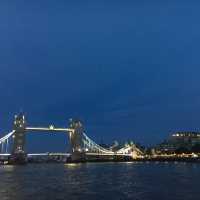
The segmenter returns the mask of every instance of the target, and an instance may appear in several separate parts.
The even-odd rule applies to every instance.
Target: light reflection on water
[[[107,200],[114,199],[118,200],[128,199],[155,200],[160,199],[165,200],[185,200],[199,200],[200,198],[199,186],[200,174],[200,164],[185,163],[131,163],[97,163],[75,164],[67,164],[63,165],[57,164],[35,164],[24,166],[0,166],[0,200],[46,200],[63,199],[75,200],[79,199],[84,200],[103,199]]]

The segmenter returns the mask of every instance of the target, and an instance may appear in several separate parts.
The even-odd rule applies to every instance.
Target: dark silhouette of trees
[[[192,152],[196,153],[200,153],[200,144],[195,144],[191,149]]]
[[[176,149],[175,152],[176,154],[180,154],[184,153],[188,154],[191,153],[191,150],[185,147],[180,147]]]

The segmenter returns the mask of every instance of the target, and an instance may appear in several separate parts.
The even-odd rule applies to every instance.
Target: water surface
[[[109,200],[113,199],[118,200],[158,200],[185,200],[200,200],[200,194],[199,184],[200,178],[200,164],[184,163],[89,163],[87,164],[69,164],[65,165],[59,164],[32,164],[25,166],[0,166],[0,200],[62,200],[66,199],[71,200],[75,200],[79,199],[84,200]]]

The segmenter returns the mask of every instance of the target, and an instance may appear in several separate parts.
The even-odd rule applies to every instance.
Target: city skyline
[[[59,126],[64,126],[70,118],[79,118],[83,120],[87,133],[97,141],[103,140],[108,143],[114,140],[123,140],[132,139],[143,144],[156,144],[173,132],[185,130],[198,130],[200,126],[199,113],[200,109],[199,96],[199,66],[200,62],[198,57],[200,28],[198,26],[199,13],[198,2],[192,3],[197,6],[192,6],[188,3],[170,2],[163,4],[144,4],[138,1],[134,2],[128,2],[122,5],[118,2],[111,5],[111,1],[99,3],[95,2],[83,3],[66,2],[52,3],[47,6],[45,2],[35,1],[30,4],[18,1],[18,3],[1,2],[0,13],[2,22],[0,26],[1,31],[0,90],[1,107],[0,112],[0,125],[1,135],[12,126],[13,116],[22,108],[28,116],[28,122],[36,125],[52,123]],[[47,148],[55,142],[59,143],[65,139],[65,135],[54,138],[40,135],[31,137],[31,149],[37,144],[38,139],[47,141],[43,146]]]

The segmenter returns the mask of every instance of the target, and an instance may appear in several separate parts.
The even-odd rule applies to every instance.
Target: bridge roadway
[[[71,156],[71,154],[69,153],[31,153],[26,155],[31,156],[49,156],[47,155],[52,156]],[[88,152],[84,153],[87,155],[100,156],[110,156],[114,155],[123,156],[132,156],[132,154],[119,153],[115,152],[111,153],[103,153],[105,154],[99,153],[86,153]],[[12,154],[6,153],[3,154],[0,154],[0,157],[9,156]]]

